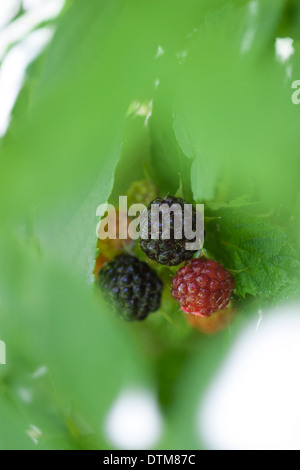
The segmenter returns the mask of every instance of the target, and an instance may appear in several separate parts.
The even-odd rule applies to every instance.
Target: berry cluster
[[[183,312],[194,318],[204,317],[208,319],[214,313],[221,312],[228,307],[234,286],[234,282],[229,272],[225,270],[223,266],[213,260],[201,258],[192,259],[196,251],[186,250],[186,241],[184,227],[185,220],[182,216],[182,238],[178,239],[175,232],[173,212],[168,211],[169,223],[169,235],[166,240],[163,233],[164,210],[175,204],[181,211],[186,203],[183,199],[170,196],[163,198],[156,198],[147,206],[146,223],[141,229],[140,247],[149,259],[168,266],[175,266],[185,262],[179,269],[172,281],[172,297],[178,301]],[[160,308],[163,285],[154,270],[134,256],[126,254],[120,254],[120,244],[117,242],[114,259],[108,260],[101,264],[100,271],[96,273],[98,286],[105,292],[107,298],[116,308],[124,319],[129,321],[145,319],[149,313],[154,312]],[[151,210],[154,205],[160,210],[160,218],[153,223]],[[190,217],[191,229],[195,231],[196,217],[196,210],[193,206]],[[136,201],[139,197],[135,192],[139,186],[135,186],[132,191]],[[224,321],[218,319],[217,326],[221,325]],[[104,244],[106,256],[109,250]],[[188,320],[190,324],[194,325],[195,321]],[[141,194],[141,198],[145,199],[145,194]]]

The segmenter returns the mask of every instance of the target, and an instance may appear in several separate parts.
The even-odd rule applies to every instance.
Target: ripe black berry
[[[154,271],[145,263],[130,255],[120,255],[108,263],[100,270],[97,281],[100,287],[110,302],[114,305],[121,317],[127,321],[142,320],[146,318],[150,312],[156,311],[160,306],[163,284]]]
[[[163,265],[174,266],[192,258],[193,254],[200,248],[193,250],[186,250],[186,243],[194,242],[195,240],[188,240],[185,235],[185,225],[189,224],[194,232],[196,228],[196,209],[191,205],[191,213],[184,212],[184,204],[189,204],[181,198],[170,196],[164,198],[156,198],[147,206],[147,223],[141,226],[141,237],[140,244],[141,248],[149,258]],[[173,211],[170,212],[169,208],[176,203],[178,206],[177,214],[181,212],[181,227],[174,226],[176,218]],[[152,206],[155,206],[160,211],[159,218],[156,223],[152,221],[151,212]],[[167,216],[170,221],[168,238],[164,239],[164,227],[163,222],[166,218]],[[181,234],[181,238],[178,238],[178,229]]]

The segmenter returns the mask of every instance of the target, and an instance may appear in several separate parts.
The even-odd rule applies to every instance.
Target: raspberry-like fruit
[[[179,301],[182,310],[186,313],[205,317],[209,317],[215,312],[224,309],[228,305],[232,291],[234,288],[234,282],[229,272],[221,265],[213,260],[208,260],[202,258],[195,259],[181,267],[178,271],[172,282],[172,296]]]
[[[154,271],[145,263],[130,255],[120,255],[113,260],[107,263],[100,271],[98,277],[98,284],[103,291],[107,298],[115,307],[122,318],[128,321],[141,320],[146,318],[150,312],[155,312],[160,306],[163,284]]]
[[[147,224],[141,224],[141,237],[140,244],[141,248],[149,258],[163,265],[174,266],[192,258],[193,255],[200,247],[195,250],[186,250],[186,244],[195,242],[195,240],[188,240],[185,236],[185,225],[189,223],[192,230],[196,231],[196,210],[193,206],[190,215],[184,209],[184,204],[189,204],[181,198],[171,196],[164,198],[156,198],[147,206]],[[152,206],[156,206],[156,209],[160,211],[158,220],[153,222],[151,215]],[[180,226],[175,226],[176,214],[181,216]],[[170,207],[177,203],[178,211],[170,211]],[[169,220],[169,227],[165,227],[168,223],[163,223]],[[169,229],[169,233],[165,233],[165,228]]]

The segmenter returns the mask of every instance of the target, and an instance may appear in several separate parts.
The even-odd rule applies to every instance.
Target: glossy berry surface
[[[142,320],[146,318],[150,312],[154,312],[160,307],[163,284],[154,271],[145,263],[130,255],[121,255],[109,262],[100,270],[97,281],[107,299],[114,307],[122,318],[128,321],[138,320]]]
[[[178,271],[172,282],[172,295],[180,304],[182,310],[186,313],[205,317],[209,317],[215,312],[225,309],[229,303],[231,294],[234,287],[234,282],[229,272],[220,264],[213,260],[209,260],[201,259],[195,259],[181,267]]]
[[[186,244],[195,240],[188,240],[185,236],[185,225],[189,224],[194,232],[196,228],[196,209],[192,206],[191,214],[184,213],[184,205],[188,203],[181,198],[170,196],[164,198],[157,198],[152,201],[147,208],[147,224],[141,228],[141,237],[140,244],[141,248],[149,258],[163,265],[174,266],[192,258],[193,254],[198,250],[187,250]],[[169,209],[173,204],[177,204],[177,209],[181,216],[181,226],[175,227],[176,216]],[[156,206],[160,211],[160,216],[158,220],[154,222],[151,215],[152,206]],[[169,231],[168,238],[165,239],[164,233],[165,227],[163,221],[169,220]],[[177,233],[182,233],[179,239]]]

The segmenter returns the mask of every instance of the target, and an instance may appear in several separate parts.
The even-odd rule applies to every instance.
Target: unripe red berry
[[[182,267],[178,271],[172,282],[172,295],[180,304],[183,311],[188,314],[192,314],[205,317],[209,317],[215,312],[226,308],[230,300],[231,293],[234,288],[234,282],[229,272],[220,264],[213,260],[199,258],[187,263]]]

